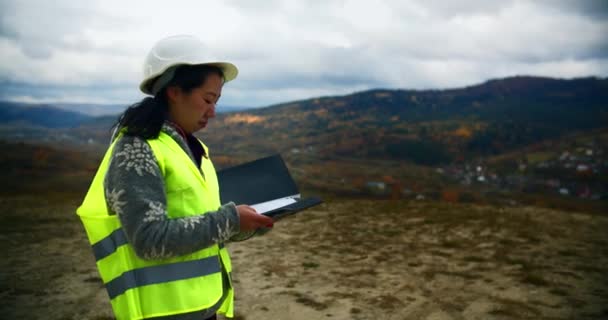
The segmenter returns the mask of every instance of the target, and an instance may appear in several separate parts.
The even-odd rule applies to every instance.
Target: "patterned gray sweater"
[[[166,207],[167,202],[163,177],[152,150],[145,140],[137,137],[123,135],[116,142],[104,182],[106,201],[109,211],[118,215],[127,238],[137,255],[143,259],[163,259],[192,253],[217,243],[223,243],[229,240],[240,241],[251,237],[253,233],[241,234],[238,213],[234,203],[224,204],[216,211],[188,217],[170,219],[167,214]],[[170,123],[166,122],[161,129],[173,138],[191,158],[196,163],[186,141]],[[223,299],[215,306],[205,311],[164,318],[161,319],[203,319],[216,313]],[[224,270],[225,286],[227,286],[227,276]]]

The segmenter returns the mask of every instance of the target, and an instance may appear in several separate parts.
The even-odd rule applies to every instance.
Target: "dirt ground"
[[[336,200],[275,223],[275,229],[265,236],[228,245],[233,256],[237,319],[564,319],[608,319],[608,216],[566,212],[530,207],[503,208],[426,202],[347,200]],[[1,196],[0,201],[0,243],[2,255],[0,261],[0,319],[113,319],[108,299],[99,278],[82,227],[73,212],[80,201],[73,197],[38,195],[34,196]]]

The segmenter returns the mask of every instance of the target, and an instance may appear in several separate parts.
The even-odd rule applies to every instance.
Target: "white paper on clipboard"
[[[300,197],[299,193],[298,195],[291,196],[283,198],[273,200],[257,204],[251,205],[257,212],[257,213],[262,214],[291,204],[296,203]]]

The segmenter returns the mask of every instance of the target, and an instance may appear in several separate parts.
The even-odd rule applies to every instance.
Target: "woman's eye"
[[[203,100],[208,104],[212,104],[213,103],[209,100],[205,100],[207,99]]]

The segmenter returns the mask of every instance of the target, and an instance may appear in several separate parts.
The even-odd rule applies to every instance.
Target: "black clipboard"
[[[262,213],[276,220],[285,216],[293,214],[304,210],[322,203],[321,199],[317,197],[311,197],[309,198],[302,199],[292,204],[291,204],[269,211]]]
[[[252,206],[286,202],[290,202],[271,209],[260,212],[276,220],[285,216],[297,213],[308,208],[321,204],[322,200],[318,197],[300,198],[300,192],[281,156],[277,154],[221,170],[217,173],[220,190],[220,198],[222,203],[233,202],[237,204],[247,204]]]

